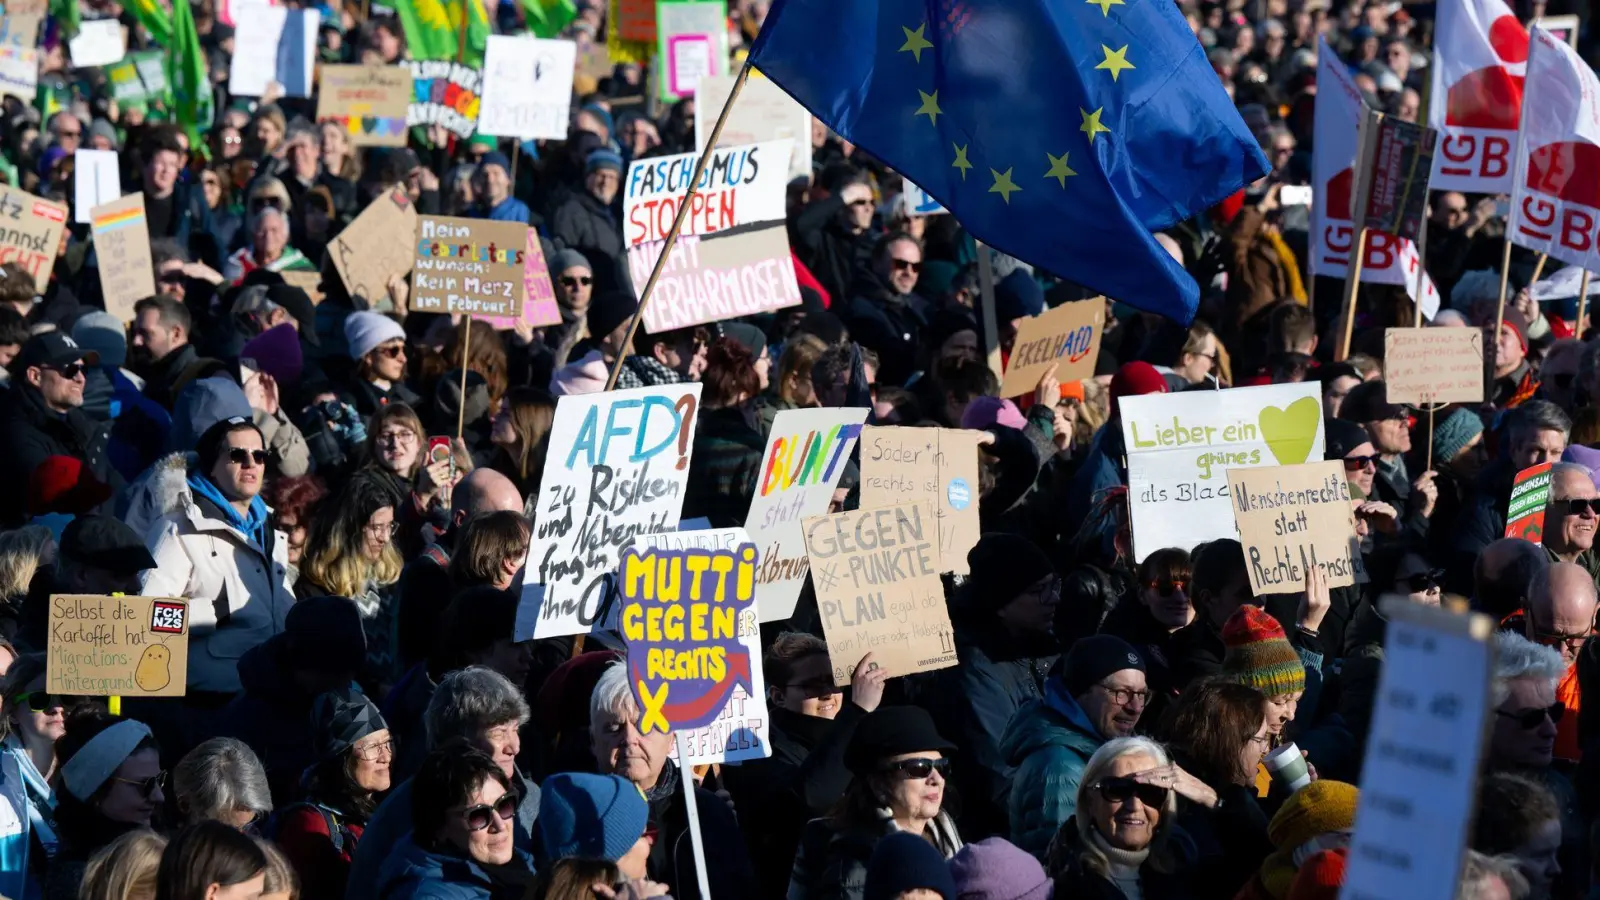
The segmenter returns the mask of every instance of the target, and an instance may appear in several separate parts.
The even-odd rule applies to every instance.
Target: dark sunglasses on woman
[[[65,707],[65,698],[54,695],[46,691],[41,690],[17,695],[13,698],[15,703],[26,706],[33,712],[37,713]]]
[[[941,776],[948,777],[950,766],[950,760],[946,758],[935,759],[925,758],[914,758],[891,763],[884,767],[885,772],[896,773],[908,780],[920,780],[928,778],[932,772],[937,771]]]
[[[1552,724],[1559,724],[1565,713],[1565,704],[1559,701],[1548,707],[1527,709],[1516,713],[1497,710],[1497,715],[1514,720],[1522,729],[1530,731],[1539,727],[1543,724],[1547,717]]]
[[[151,798],[155,791],[165,786],[168,774],[165,770],[156,775],[145,779],[129,779],[113,776],[111,780],[133,786],[147,799]]]
[[[1440,586],[1445,573],[1443,569],[1432,569],[1427,571],[1410,575],[1404,579],[1411,592],[1416,593],[1428,592]]]
[[[1166,803],[1169,789],[1157,785],[1142,783],[1126,777],[1101,778],[1093,787],[1098,791],[1102,799],[1109,803],[1124,803],[1137,796],[1141,803],[1153,809],[1159,809]]]
[[[491,825],[491,817],[497,817],[503,822],[513,821],[517,807],[517,796],[508,792],[492,805],[481,804],[468,807],[461,812],[461,817],[469,831],[483,831]]]

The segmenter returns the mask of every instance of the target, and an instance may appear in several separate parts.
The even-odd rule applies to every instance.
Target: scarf
[[[256,543],[261,548],[265,549],[264,530],[268,514],[264,501],[259,497],[252,498],[247,515],[241,515],[223,495],[218,487],[205,475],[191,472],[187,477],[187,484],[194,493],[211,501],[220,509],[228,524]]]
[[[1089,832],[1091,848],[1106,860],[1109,868],[1107,875],[1123,892],[1126,896],[1134,896],[1130,891],[1139,891],[1139,877],[1141,868],[1150,855],[1150,848],[1134,851],[1112,847],[1095,827],[1089,827]]]
[[[39,841],[47,857],[54,857],[59,844],[53,825],[53,813],[57,805],[53,790],[33,762],[31,755],[16,734],[10,734],[0,741],[0,749],[10,753],[18,762],[27,800],[27,812],[33,834]]]
[[[1276,255],[1284,272],[1291,295],[1300,306],[1308,306],[1308,295],[1301,279],[1298,262],[1293,252],[1280,235],[1274,229],[1263,229],[1262,233]]]
[[[677,765],[669,759],[663,766],[655,786],[643,792],[648,803],[652,803],[669,796],[677,791],[680,774]]]

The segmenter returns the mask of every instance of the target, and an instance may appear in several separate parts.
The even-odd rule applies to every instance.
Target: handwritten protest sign
[[[1101,297],[1084,301],[1067,303],[1025,320],[1019,325],[999,396],[1011,397],[1034,392],[1043,373],[1056,364],[1056,377],[1062,384],[1093,377],[1105,317],[1105,302]]]
[[[534,328],[544,327],[561,323],[561,315],[540,238],[537,231],[531,228],[527,232],[524,272],[525,295],[521,318]],[[514,327],[516,321],[513,317],[483,316],[482,318],[498,330],[508,330]]]
[[[309,98],[314,88],[313,68],[316,61],[316,45],[321,15],[316,9],[301,10],[274,6],[251,5],[234,10],[238,36],[229,66],[229,92],[234,96],[261,97],[273,81],[282,86],[283,96]]]
[[[1478,328],[1388,328],[1385,333],[1384,378],[1388,402],[1416,404],[1447,403],[1480,403],[1484,398],[1484,365],[1483,334]]]
[[[762,621],[780,621],[791,617],[809,571],[801,523],[804,519],[826,514],[866,417],[866,408],[824,408],[781,410],[775,418],[764,452],[746,526],[761,554],[757,577],[757,593]]]
[[[133,306],[140,300],[155,295],[154,271],[143,194],[135,193],[91,210],[91,226],[106,310],[125,322],[132,322],[135,317]]]
[[[1535,544],[1542,544],[1546,508],[1551,492],[1551,469],[1554,463],[1544,463],[1519,471],[1515,476],[1508,504],[1504,537],[1525,539]]]
[[[407,112],[407,125],[412,126],[440,125],[461,139],[470,138],[475,131],[481,103],[482,78],[480,70],[467,67],[452,61],[426,61],[414,60],[409,63],[413,80],[413,97]]]
[[[484,59],[482,99],[478,124],[479,134],[524,139],[564,139],[567,135],[576,59],[576,46],[572,41],[489,35]]]
[[[1367,228],[1392,234],[1408,240],[1417,239],[1425,209],[1437,135],[1433,129],[1388,115],[1379,122],[1374,143],[1375,149],[1367,182],[1368,189],[1365,224]]]
[[[43,293],[47,287],[68,217],[67,207],[0,184],[0,264],[11,263],[21,266],[33,276],[36,291]]]
[[[791,141],[793,146],[788,178],[810,177],[812,173],[811,113],[771,81],[753,70],[728,114],[717,146],[728,147],[774,141]],[[702,79],[696,88],[695,117],[696,147],[703,148],[709,140],[719,113],[731,93],[736,77],[729,75],[713,75]]]
[[[664,0],[656,5],[656,37],[660,99],[666,103],[693,96],[700,81],[706,77],[727,74],[729,55],[726,5],[720,0]]]
[[[1221,390],[1122,397],[1119,403],[1128,469],[1128,494],[1136,562],[1165,547],[1188,549],[1203,541],[1237,536],[1229,508],[1229,469],[1290,465],[1321,461],[1325,449],[1319,386],[1315,383],[1295,383]]]
[[[362,298],[370,305],[387,296],[387,283],[394,275],[405,276],[411,271],[415,257],[415,235],[418,216],[415,208],[402,188],[374,200],[351,224],[339,232],[327,251],[351,298]]]
[[[410,311],[519,317],[525,293],[525,260],[528,228],[524,223],[423,215],[417,220],[416,251],[409,304]]]
[[[119,167],[119,157],[118,152],[86,149],[77,149],[74,154],[73,180],[74,184],[74,221],[84,225],[91,221],[91,209],[114,201],[122,196]]]
[[[535,527],[525,565],[525,582],[514,631],[518,640],[586,633],[615,625],[618,611],[611,591],[623,549],[641,535],[673,531],[678,525],[688,473],[701,385],[692,383],[560,397],[551,430],[546,464],[535,511]]]
[[[319,305],[325,297],[321,284],[322,277],[320,272],[312,271],[284,271],[279,273],[287,284],[304,290],[314,305]]]
[[[835,685],[849,684],[854,667],[868,651],[895,677],[950,667],[958,662],[938,564],[938,527],[930,505],[923,502],[804,519],[803,529],[819,611],[831,658]]]
[[[31,104],[36,98],[39,61],[39,51],[30,47],[0,46],[0,96],[10,95],[23,100],[25,104]]]
[[[1493,620],[1482,614],[1461,615],[1391,596],[1383,598],[1381,611],[1387,622],[1383,662],[1366,749],[1343,896],[1377,900],[1454,900],[1470,833],[1482,754],[1492,718]]]
[[[750,667],[748,684],[736,684],[714,720],[703,726],[692,728],[677,727],[679,740],[688,750],[688,765],[734,763],[771,756],[770,719],[766,703],[766,691],[762,666],[756,663]],[[690,522],[684,519],[678,531],[640,537],[633,546],[641,550],[672,551],[700,550],[733,552],[751,543],[749,534],[742,528],[689,530]],[[740,611],[738,617],[738,639],[751,661],[759,663],[763,653],[757,607],[759,602],[759,572],[755,604]],[[678,759],[676,742],[670,757]]]
[[[188,601],[176,598],[60,594],[49,597],[46,690],[53,694],[107,696],[182,696],[186,693],[188,650]]]
[[[39,27],[47,12],[47,0],[7,0],[2,5],[4,15],[0,15],[0,47],[33,48],[38,43]],[[33,101],[30,94],[29,102]]]
[[[937,522],[936,571],[968,574],[967,554],[980,538],[978,507],[978,442],[981,432],[957,429],[866,426],[862,431],[860,508],[873,509],[926,501]]]
[[[324,64],[319,69],[320,86],[316,114],[318,122],[332,121],[343,125],[349,142],[354,146],[404,146],[407,138],[407,114],[413,93],[411,69],[403,65],[381,66]]]
[[[715,150],[684,223],[684,227],[646,309],[644,323],[648,334],[793,306],[801,301],[783,218],[791,140]],[[664,240],[693,172],[697,154],[688,154],[635,161],[629,168],[624,201],[625,230],[630,274],[636,288],[645,284],[664,247]]]
[[[1254,596],[1304,591],[1309,566],[1320,567],[1330,588],[1348,586],[1365,579],[1348,486],[1340,461],[1325,461],[1297,465],[1229,470],[1228,477],[1230,494]]]
[[[114,18],[84,20],[80,22],[78,33],[69,40],[69,52],[74,68],[90,68],[104,66],[120,61],[126,53],[125,35],[119,20]]]
[[[903,178],[903,193],[906,199],[908,213],[912,215],[932,215],[947,214],[948,210],[935,198],[909,180]]]

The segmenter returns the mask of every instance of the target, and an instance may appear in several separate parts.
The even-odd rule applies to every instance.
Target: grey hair
[[[527,722],[531,716],[530,708],[520,689],[499,673],[485,666],[472,666],[448,673],[440,681],[424,713],[424,722],[428,749],[433,749],[453,738],[473,738],[484,730],[515,720],[519,727]]]
[[[591,728],[605,716],[634,719],[640,714],[628,680],[626,662],[619,660],[607,666],[597,682],[591,696],[590,707]]]
[[[1518,633],[1501,631],[1494,635],[1495,658],[1491,700],[1493,706],[1498,707],[1510,695],[1509,681],[1526,678],[1547,680],[1552,686],[1566,672],[1566,666],[1557,650],[1537,644]]]
[[[273,810],[272,797],[264,767],[249,745],[235,738],[217,737],[203,742],[183,757],[173,770],[173,788],[180,811],[188,821],[215,820],[231,825],[231,814],[244,809],[264,817]]]
[[[1552,402],[1541,400],[1532,400],[1512,410],[1508,415],[1507,433],[1512,444],[1539,431],[1560,431],[1564,439],[1571,434],[1572,420],[1565,411]]]
[[[1578,463],[1569,461],[1562,461],[1553,464],[1549,472],[1551,489],[1549,501],[1554,502],[1557,498],[1555,494],[1555,485],[1558,479],[1565,477],[1580,478],[1584,481],[1592,484],[1592,470],[1588,467]]]
[[[1151,757],[1158,768],[1170,765],[1172,761],[1168,752],[1161,744],[1147,737],[1133,736],[1112,739],[1099,747],[1087,762],[1079,783],[1075,801],[1079,814],[1074,817],[1084,860],[1090,867],[1104,874],[1110,871],[1109,861],[1096,847],[1099,842],[1094,841],[1091,833],[1095,826],[1087,812],[1090,792],[1115,761],[1124,757],[1137,755]],[[1159,857],[1177,814],[1176,792],[1168,788],[1150,848],[1153,857]]]
[[[1523,900],[1528,896],[1530,888],[1526,879],[1519,871],[1515,857],[1507,855],[1491,856],[1468,849],[1455,900],[1480,900],[1499,895],[1489,890],[1492,881],[1497,879],[1505,885],[1510,900]]]

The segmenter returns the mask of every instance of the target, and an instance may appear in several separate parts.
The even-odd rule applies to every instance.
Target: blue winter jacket
[[[1074,814],[1079,786],[1089,758],[1105,742],[1075,699],[1068,694],[1058,678],[1047,679],[1044,700],[1035,700],[1020,709],[1008,725],[1000,746],[1008,762],[1015,767],[1008,803],[1011,842],[1042,860],[1055,833]]]
[[[378,878],[376,895],[384,900],[492,900],[496,886],[486,871],[474,860],[461,856],[430,851],[419,847],[408,836],[395,848],[383,865]],[[526,851],[515,849],[513,864],[520,862],[532,871],[532,859]]]

